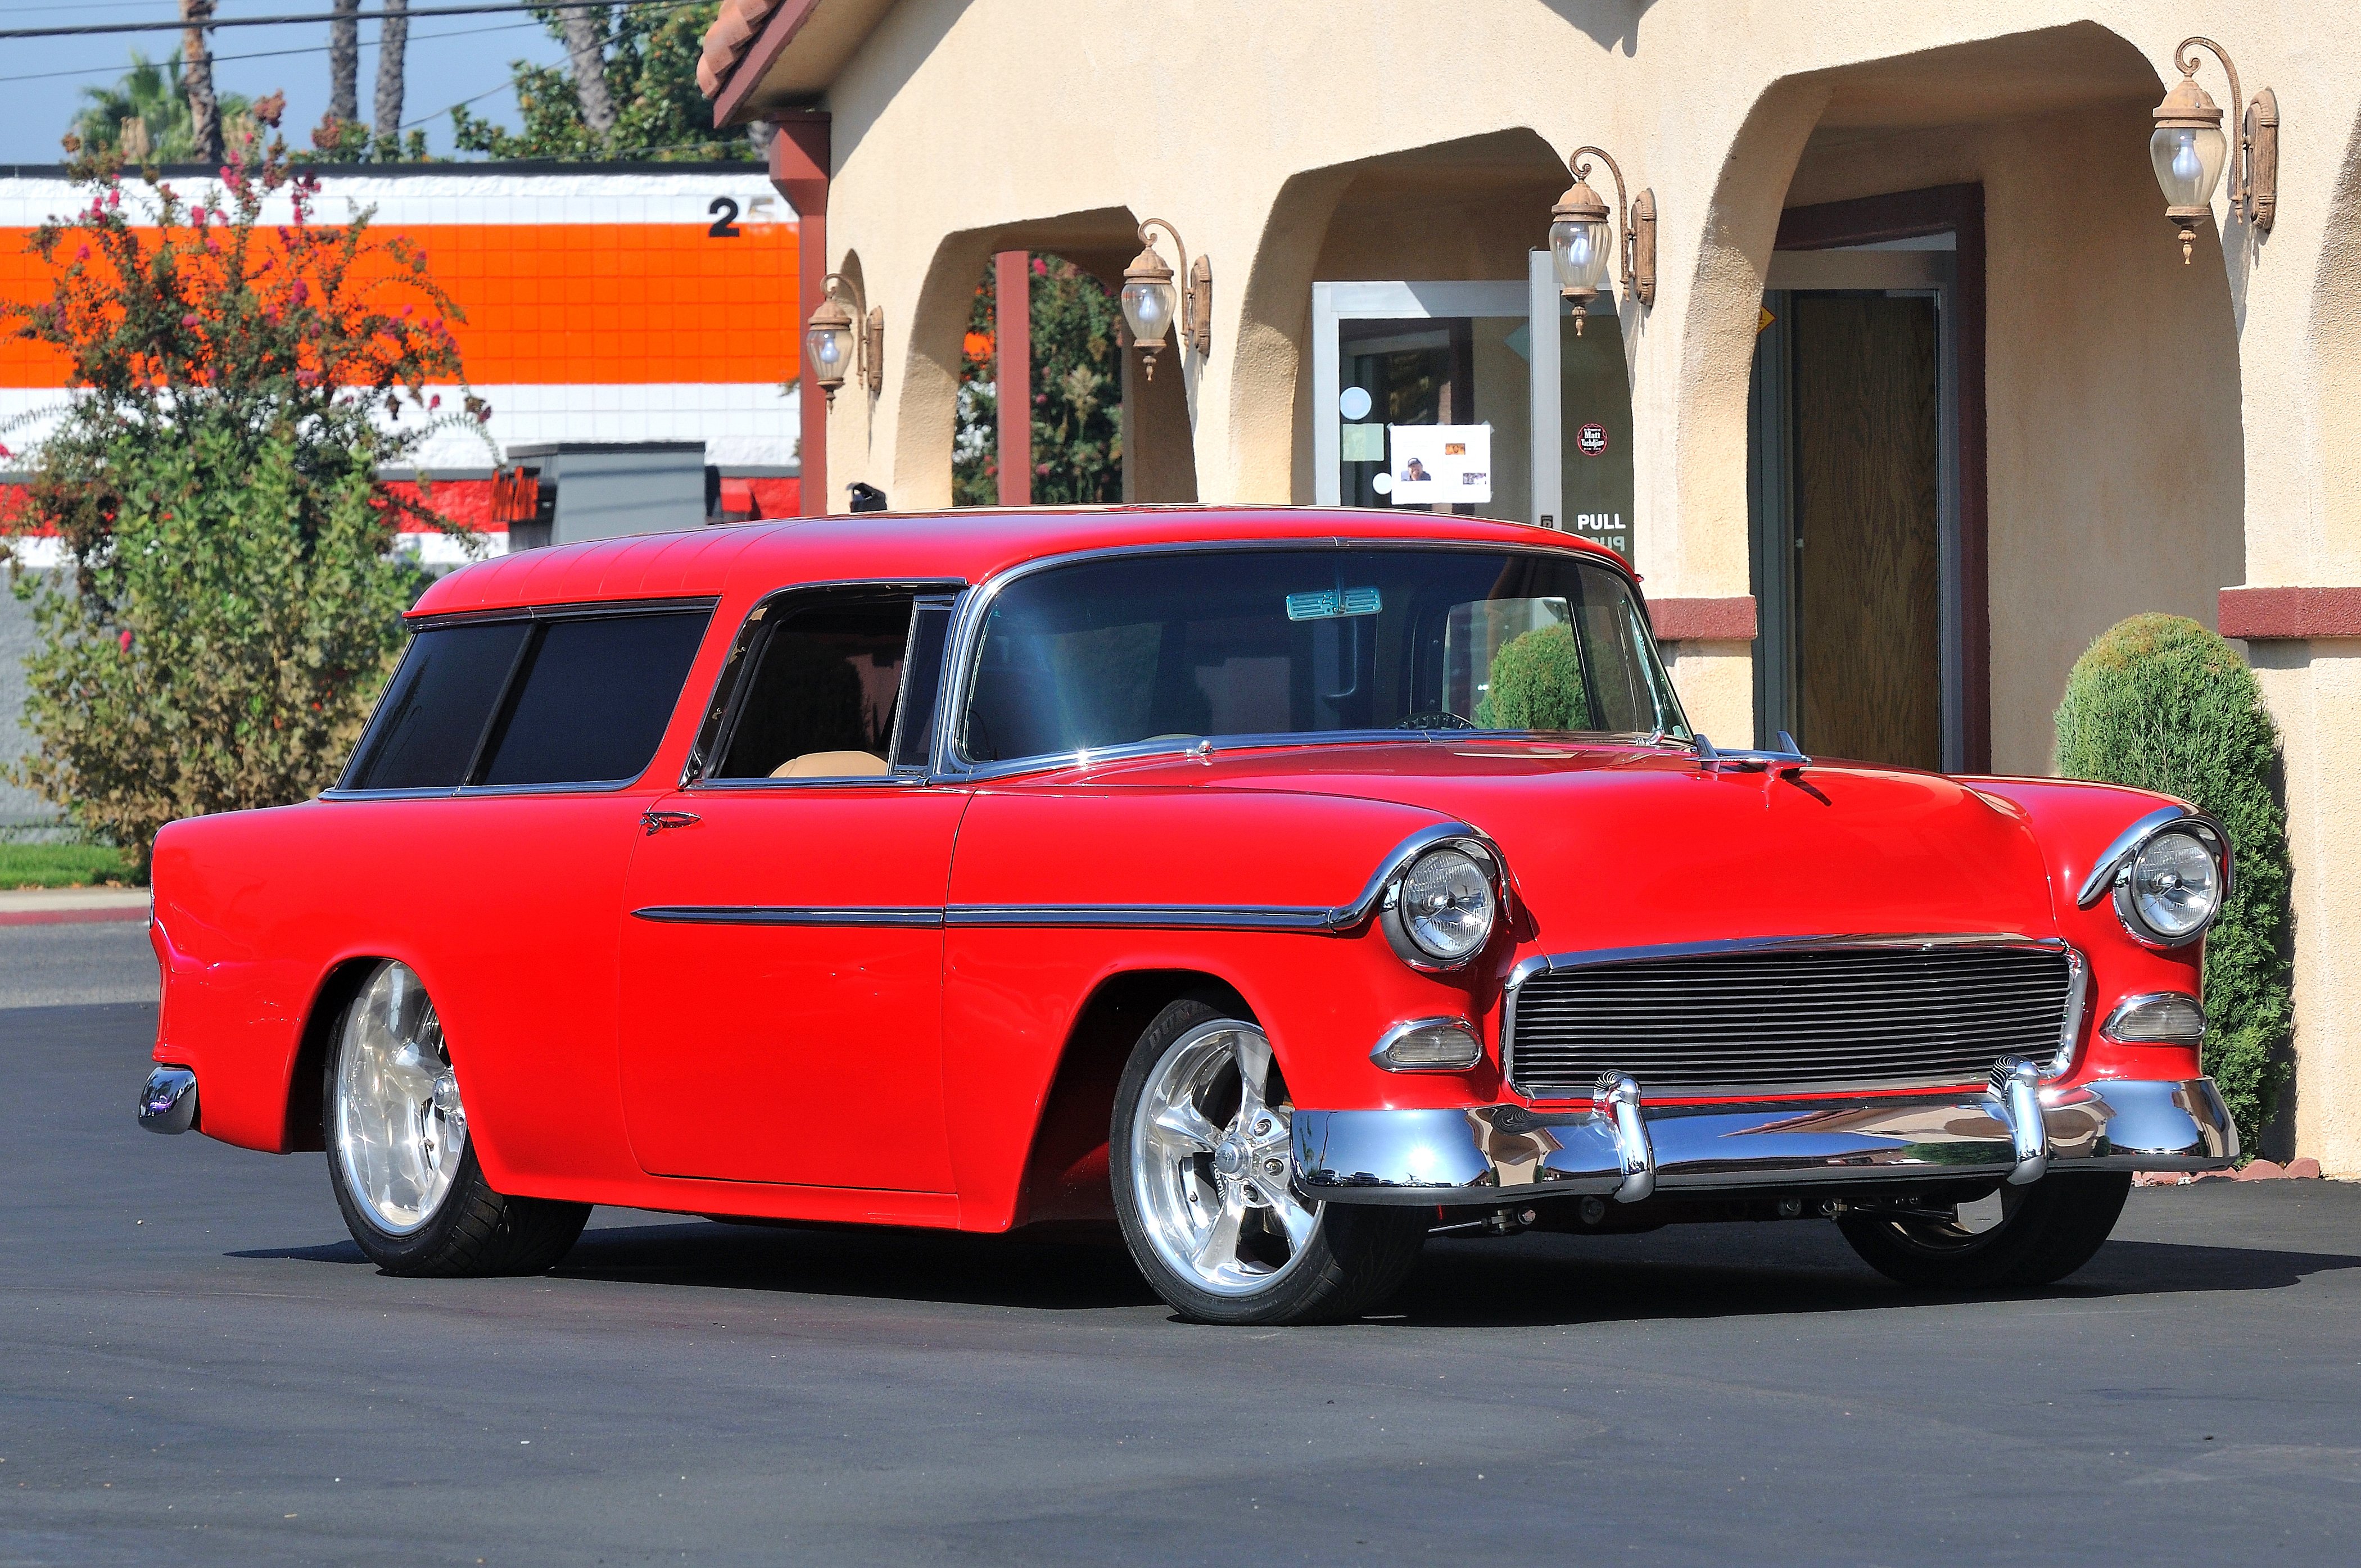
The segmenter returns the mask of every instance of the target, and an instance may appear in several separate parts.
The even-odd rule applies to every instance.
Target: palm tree
[[[183,85],[181,61],[178,51],[160,61],[151,60],[136,49],[131,52],[131,69],[113,85],[81,89],[84,104],[71,127],[85,147],[97,150],[119,150],[131,161],[177,162],[193,160],[196,155],[189,102]],[[220,100],[224,119],[235,121],[246,117],[251,106],[244,96],[225,93]]]

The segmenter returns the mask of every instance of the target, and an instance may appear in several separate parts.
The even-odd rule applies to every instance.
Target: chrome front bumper
[[[2226,1168],[2239,1153],[2235,1129],[2213,1080],[2099,1080],[2069,1088],[2042,1087],[2029,1065],[2010,1061],[1996,1067],[1988,1091],[1835,1101],[1649,1106],[1631,1079],[1603,1079],[1590,1109],[1552,1113],[1510,1104],[1452,1110],[1296,1112],[1292,1119],[1294,1179],[1302,1193],[1329,1202],[1475,1205],[1554,1196],[1602,1195],[1634,1202],[1659,1190],[1719,1191],[1977,1178],[2027,1183],[2052,1170],[2207,1170]]]

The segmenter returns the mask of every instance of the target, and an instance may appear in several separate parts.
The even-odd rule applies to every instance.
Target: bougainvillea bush
[[[65,554],[60,574],[15,572],[14,589],[31,602],[40,641],[28,661],[27,725],[38,746],[14,772],[84,829],[122,846],[142,878],[156,830],[179,817],[296,801],[332,782],[400,648],[400,616],[424,582],[393,546],[406,517],[458,532],[418,499],[391,490],[376,477],[443,423],[478,425],[489,411],[469,394],[445,412],[429,385],[465,385],[449,321],[458,314],[414,246],[370,232],[368,214],[323,220],[315,182],[288,166],[283,142],[257,134],[207,191],[191,200],[153,177],[127,190],[118,157],[79,155],[72,172],[89,204],[37,230],[29,243],[55,279],[48,300],[0,308],[7,332],[60,351],[72,391],[59,423],[18,460],[28,471],[27,505],[12,527],[58,535]]]
[[[2290,872],[2284,809],[2273,784],[2279,766],[2278,736],[2253,674],[2228,641],[2191,620],[2148,613],[2125,620],[2099,637],[2073,665],[2056,719],[2058,772],[2064,776],[2125,784],[2180,797],[2221,820],[2230,838],[2235,870],[2234,891],[2218,923],[2206,938],[2203,1002],[2210,1025],[2203,1047],[2203,1069],[2217,1080],[2247,1154],[2255,1154],[2286,1078],[2293,1014],[2290,971]]]

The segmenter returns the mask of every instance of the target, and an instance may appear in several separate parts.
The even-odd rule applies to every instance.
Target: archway
[[[1065,259],[1114,292],[1139,246],[1137,217],[1126,208],[1106,208],[957,233],[945,237],[931,261],[912,324],[901,378],[894,499],[897,510],[950,505],[954,437],[966,335],[977,284],[995,253],[1017,250]],[[1184,385],[1169,351],[1161,372],[1151,380],[1139,375],[1136,356],[1124,351],[1121,369],[1123,498],[1126,501],[1194,500],[1196,478]]]
[[[2163,89],[2152,64],[2119,35],[2081,23],[1783,80],[1763,96],[1724,169],[1687,308],[1679,402],[1679,534],[1668,543],[1684,580],[1737,587],[1730,566],[1743,558],[1766,634],[1756,649],[1758,722],[1816,710],[1808,699],[1780,707],[1769,682],[1817,678],[1835,690],[1819,713],[1883,701],[1941,704],[1942,753],[1878,759],[2037,773],[2048,765],[2051,713],[2072,660],[2095,634],[2127,613],[2163,609],[2213,621],[2218,588],[2243,576],[2243,443],[2235,320],[2220,248],[2209,239],[2188,268],[2161,217],[2146,153],[2148,112]],[[1870,272],[1825,260],[1829,246],[1945,247],[1970,277],[1948,303],[1949,357],[1925,361],[1936,429],[1922,497],[1916,473],[1872,475],[1863,455],[1885,441],[1856,395],[1766,423],[1760,391],[1765,378],[1803,376],[1793,362],[1750,376],[1767,289],[1786,276],[1821,279],[1826,294],[1885,294]],[[1813,650],[1809,583],[1816,568],[1850,613],[1838,643]],[[1943,191],[1969,215],[1877,224],[1875,214],[1927,207]],[[1806,437],[1830,435],[1839,447],[1810,498]],[[1783,484],[1795,526],[1784,535],[1763,524]],[[1893,734],[1893,727],[1823,720],[1838,734]],[[1877,607],[1860,612],[1879,572],[1897,585]],[[1829,382],[1866,373],[1842,359],[1827,361]],[[1850,230],[1807,217],[1842,211],[1858,219]],[[1982,260],[1964,248],[1965,231],[1981,224]],[[1784,259],[1808,248],[1825,258],[1807,269]],[[1909,495],[1845,498],[1847,487]]]

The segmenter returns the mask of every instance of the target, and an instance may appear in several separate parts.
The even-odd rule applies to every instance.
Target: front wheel
[[[374,970],[345,1013],[324,1067],[325,1139],[333,1190],[352,1236],[372,1263],[395,1275],[456,1277],[538,1273],[555,1265],[575,1243],[588,1218],[589,1205],[502,1195],[487,1184],[467,1137],[466,1113],[437,1011],[414,970],[390,960]]]
[[[2026,1187],[2003,1186],[1992,1199],[1954,1208],[1859,1208],[1839,1216],[1839,1229],[1862,1259],[1890,1278],[1910,1287],[1950,1290],[2044,1286],[2062,1278],[2087,1264],[2108,1237],[2126,1201],[2132,1178],[2124,1172],[2054,1173]]]
[[[1414,1267],[1427,1230],[1427,1211],[1318,1204],[1298,1197],[1289,1181],[1292,1103],[1263,1030],[1201,1002],[1182,1000],[1164,1008],[1135,1047],[1115,1096],[1110,1132],[1110,1171],[1118,1219],[1133,1258],[1159,1296],[1187,1319],[1208,1323],[1272,1325],[1338,1321],[1372,1310],[1393,1293]]]

